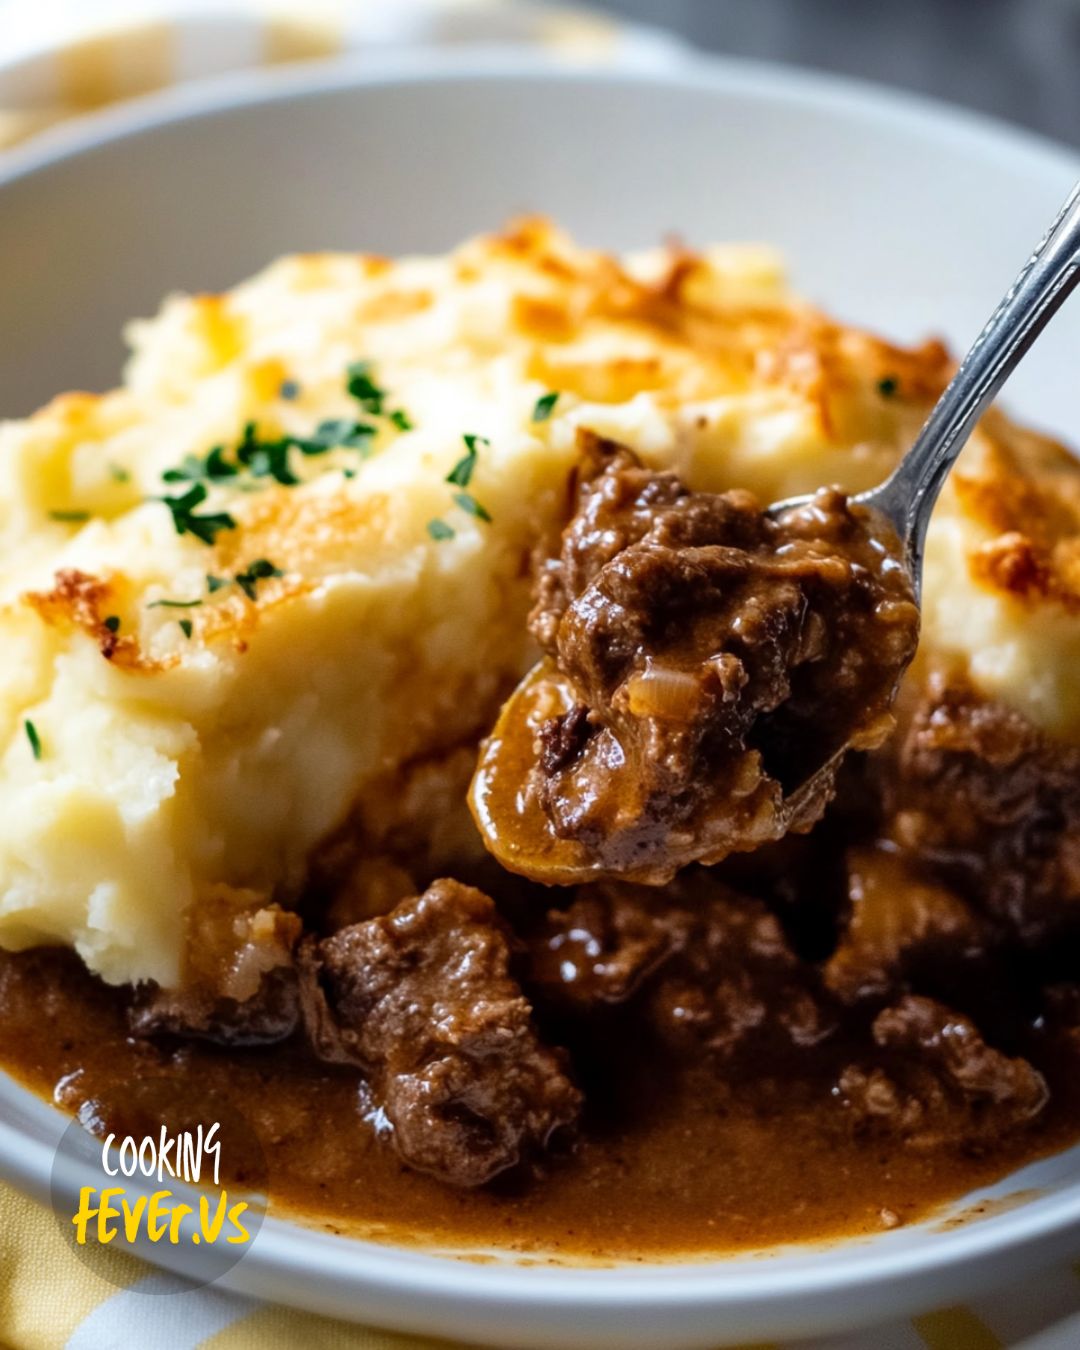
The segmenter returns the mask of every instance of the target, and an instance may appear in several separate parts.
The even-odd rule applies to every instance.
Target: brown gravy
[[[402,1243],[436,1243],[469,1252],[500,1248],[556,1259],[627,1260],[760,1249],[782,1243],[858,1236],[919,1219],[947,1200],[999,1178],[1030,1160],[1064,1148],[1080,1136],[1080,1085],[1068,1066],[1038,1060],[1052,1087],[1051,1104],[1039,1121],[981,1155],[948,1149],[920,1152],[889,1141],[859,1140],[845,1130],[827,1093],[844,1052],[840,1045],[814,1057],[812,1075],[727,1083],[706,1068],[669,1083],[655,1057],[620,1050],[618,1100],[600,1082],[589,1085],[589,1113],[575,1150],[546,1160],[542,1176],[470,1191],[457,1191],[404,1167],[388,1144],[357,1113],[356,1073],[317,1062],[299,1040],[263,1049],[226,1050],[203,1044],[154,1044],[128,1038],[122,992],[101,985],[68,953],[53,950],[0,955],[0,1018],[3,1067],[45,1097],[67,1078],[62,1099],[69,1108],[94,1099],[110,1114],[122,1113],[126,1084],[153,1074],[182,1080],[191,1105],[225,1096],[250,1120],[267,1153],[271,1210],[338,1232]]]

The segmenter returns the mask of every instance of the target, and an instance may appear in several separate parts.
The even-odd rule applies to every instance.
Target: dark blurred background
[[[594,8],[667,28],[710,51],[791,63],[854,75],[937,96],[1009,119],[1075,146],[1080,144],[1080,0],[590,0]]]

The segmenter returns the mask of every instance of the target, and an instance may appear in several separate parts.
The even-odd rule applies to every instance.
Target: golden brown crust
[[[1049,601],[1071,614],[1080,612],[1080,474],[1075,457],[1057,442],[1013,426],[1002,414],[991,413],[983,420],[983,437],[967,451],[954,472],[953,481],[963,509],[990,536],[968,555],[971,574],[980,584],[1032,606]]]
[[[465,246],[455,257],[453,276],[479,279],[500,266],[513,270],[508,322],[526,344],[525,374],[569,394],[618,403],[647,390],[662,410],[675,413],[687,402],[762,390],[790,394],[793,407],[803,406],[828,446],[851,447],[856,476],[888,469],[952,374],[953,360],[940,340],[906,350],[834,321],[791,297],[773,278],[756,285],[740,279],[738,268],[673,240],[643,268],[641,262],[578,248],[543,218],[531,217]],[[956,500],[976,528],[964,545],[970,574],[980,586],[1029,607],[1051,603],[1070,614],[1080,611],[1080,479],[1074,459],[1056,443],[1015,427],[998,413],[989,414],[952,477]],[[206,569],[228,575],[265,556],[290,574],[261,587],[255,603],[233,592],[191,617],[200,638],[247,644],[260,609],[318,583],[310,574],[314,540],[393,530],[391,505],[382,498],[329,502],[270,489],[240,531],[222,534]],[[299,288],[328,286],[344,265],[375,282],[355,313],[363,323],[402,320],[438,302],[437,284],[422,275],[397,282],[394,262],[376,256],[315,253],[291,259]],[[189,314],[210,370],[242,353],[250,321],[239,293],[196,296]],[[39,415],[70,436],[90,435],[111,404],[94,394],[64,394]],[[107,610],[92,614],[84,603],[75,621],[94,636],[107,660],[148,670],[135,640],[101,628]],[[246,375],[252,397],[272,401],[289,372],[280,358],[251,362]],[[71,607],[71,587],[61,586],[36,608],[55,617]],[[600,330],[613,336],[592,355],[585,334]],[[698,414],[698,432],[709,431],[704,414]]]
[[[113,614],[116,597],[116,584],[74,569],[63,569],[56,572],[54,588],[47,592],[28,592],[24,599],[48,625],[78,627],[95,641],[103,657],[114,664],[129,670],[149,673],[164,668],[163,663],[144,658],[136,638],[123,635],[105,621]]]
[[[847,327],[794,300],[782,289],[718,291],[712,260],[678,242],[670,243],[646,278],[612,255],[577,250],[543,219],[525,219],[504,233],[479,241],[458,268],[458,277],[481,272],[486,262],[505,260],[555,282],[540,292],[517,292],[511,304],[511,321],[518,334],[537,343],[529,374],[589,399],[621,401],[647,389],[665,404],[768,387],[784,389],[815,406],[824,435],[837,442],[890,441],[901,450],[908,439],[908,420],[940,395],[954,367],[945,345],[935,339],[909,350]],[[587,323],[613,324],[649,350],[583,363],[578,352],[559,350],[580,336]]]

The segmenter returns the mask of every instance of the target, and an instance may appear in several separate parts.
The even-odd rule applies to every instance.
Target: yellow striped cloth
[[[678,59],[679,45],[657,33],[614,24],[587,12],[486,0],[306,0],[287,9],[269,3],[172,9],[166,0],[137,0],[141,22],[123,22],[136,0],[64,0],[32,7],[23,0],[0,0],[0,152],[70,118],[183,81],[210,77],[233,69],[330,57],[352,49],[416,43],[487,41],[535,44],[568,61],[655,63]],[[0,1182],[0,1350],[293,1350],[446,1350],[450,1343],[358,1327],[209,1289],[196,1289],[117,1251],[97,1249],[92,1260],[76,1259],[49,1213]],[[803,1350],[1074,1350],[1080,1347],[1080,1272],[1079,1268],[1054,1271],[976,1307],[948,1309],[862,1334],[801,1343]],[[87,29],[88,14],[97,25],[112,17],[112,25]],[[18,6],[18,29],[4,28]],[[73,36],[63,45],[54,40],[58,30]]]

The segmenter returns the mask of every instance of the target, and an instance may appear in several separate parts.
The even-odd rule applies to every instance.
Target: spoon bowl
[[[716,787],[671,831],[647,809],[639,792],[628,791],[618,833],[630,842],[615,847],[564,834],[545,810],[535,769],[542,756],[541,727],[586,705],[570,678],[548,657],[531,670],[504,705],[495,728],[482,750],[470,793],[470,805],[486,846],[504,867],[550,885],[576,884],[608,875],[660,884],[690,862],[715,862],[730,852],[753,849],[778,833],[809,829],[825,807],[844,753],[850,748],[871,748],[882,740],[880,725],[845,737],[825,737],[800,759],[803,776],[750,799],[745,815],[748,827],[745,839],[716,836],[731,831],[731,820],[714,810]],[[947,475],[983,412],[1080,278],[1080,187],[1079,183],[983,329],[930,414],[914,444],[884,483],[851,499],[849,506],[871,524],[869,533],[883,567],[905,568],[909,594],[919,603],[924,546],[931,512]],[[818,510],[818,496],[809,494],[773,503],[764,514],[774,522]],[[901,651],[888,692],[890,703],[914,651],[914,640],[906,650],[891,643],[890,652]],[[726,777],[718,765],[719,790],[738,791],[739,773]],[[631,774],[630,759],[614,739],[619,774]],[[762,812],[769,812],[771,832],[761,830]],[[585,790],[596,792],[585,774]]]

